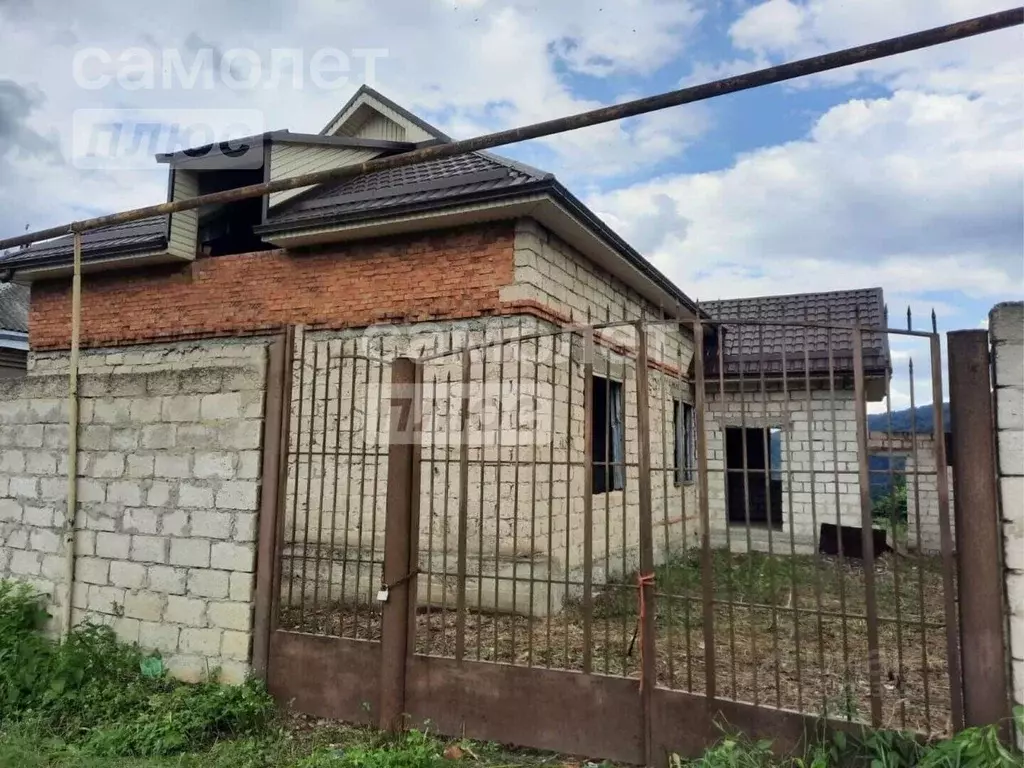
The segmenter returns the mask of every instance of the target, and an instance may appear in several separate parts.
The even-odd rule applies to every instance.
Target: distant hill
[[[909,432],[913,430],[919,433],[933,433],[933,406],[929,404],[916,407],[916,415],[912,423],[912,410],[908,408],[900,411],[893,411],[891,415],[893,432]],[[889,432],[889,421],[886,413],[868,415],[868,427],[870,431]],[[949,403],[943,403],[943,417],[945,429],[949,432],[950,418]]]

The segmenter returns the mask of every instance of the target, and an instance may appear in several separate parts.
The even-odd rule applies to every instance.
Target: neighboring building
[[[28,328],[29,290],[27,286],[10,283],[0,283],[0,378],[11,378],[25,375],[29,347]]]

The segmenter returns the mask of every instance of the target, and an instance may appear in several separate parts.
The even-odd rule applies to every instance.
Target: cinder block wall
[[[1009,612],[1010,652],[1014,703],[1024,706],[1024,302],[998,304],[989,315],[989,327],[993,353],[1000,499],[1003,527],[1007,593]],[[1024,750],[1024,731],[1018,734],[1018,745]]]
[[[783,524],[774,545],[776,551],[788,551],[792,531],[798,553],[813,551],[814,536],[822,523],[840,524],[861,527],[855,407],[852,391],[838,390],[832,398],[827,384],[815,383],[809,396],[795,387],[787,393],[780,391],[757,391],[714,393],[708,394],[709,504],[713,529],[723,530],[728,520],[726,501],[726,450],[724,429],[728,427],[768,427],[781,429],[782,520]],[[749,482],[765,482],[763,473],[749,473]],[[746,546],[742,539],[734,546]],[[717,542],[725,542],[720,534]]]
[[[935,440],[931,434],[917,434],[916,438],[918,446],[916,466],[913,456],[907,456],[905,471],[907,493],[908,527],[907,541],[910,548],[917,548],[926,553],[941,553],[941,533],[938,484],[935,456]],[[948,465],[944,468],[948,486],[950,534],[955,547],[954,488],[952,467]]]
[[[76,522],[77,563],[73,596],[73,622],[91,621],[111,625],[121,638],[161,652],[174,674],[193,680],[218,667],[227,681],[241,681],[248,670],[265,384],[265,348],[262,343],[207,342],[92,352],[82,355],[80,390],[79,510]],[[0,382],[0,577],[26,580],[56,599],[55,615],[59,615],[65,559],[61,538],[67,494],[67,355],[49,354],[33,358],[31,375],[21,380]]]

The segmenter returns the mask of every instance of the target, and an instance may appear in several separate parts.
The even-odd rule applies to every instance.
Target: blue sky
[[[5,0],[0,3],[0,234],[159,201],[166,192],[162,173],[78,168],[73,160],[76,109],[256,110],[267,127],[317,132],[364,80],[457,137],[540,120],[1003,9],[1005,2],[989,0],[599,0],[300,0],[287,4],[265,0],[163,3],[139,0],[128,15],[119,0],[98,0],[85,6],[65,0]],[[1024,251],[1024,59],[1020,28],[857,67],[508,149],[506,153],[550,170],[694,298],[706,299],[881,285],[899,317],[909,303],[923,322],[934,305],[942,329],[979,327],[995,302],[1021,298]],[[73,62],[82,49],[104,50],[112,58],[140,48],[166,67],[168,50],[187,62],[208,49],[217,63],[232,50],[252,50],[264,69],[250,88],[228,88],[216,77],[213,87],[82,87]],[[275,52],[290,50],[307,74],[311,60],[326,47],[349,54],[351,67],[329,84],[273,82],[269,72]],[[372,74],[362,64],[359,49],[378,50]]]

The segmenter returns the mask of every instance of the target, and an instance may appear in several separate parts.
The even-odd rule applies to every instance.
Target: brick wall
[[[123,639],[161,652],[174,673],[192,680],[219,666],[226,680],[241,681],[248,669],[265,382],[265,348],[259,343],[207,342],[203,345],[106,351],[82,355],[79,505],[76,526],[77,567],[73,595],[73,620],[109,623]],[[27,580],[61,604],[64,556],[60,533],[66,510],[67,433],[66,356],[44,355],[33,360],[33,374],[18,381],[0,382],[0,577]]]
[[[1024,302],[998,304],[989,315],[989,325],[994,365],[994,373],[1000,503],[1003,525],[1007,594],[1009,611],[1010,651],[1014,704],[1024,705]],[[1024,731],[1018,733],[1018,745],[1024,750]]]
[[[907,524],[907,546],[927,553],[941,553],[941,533],[938,484],[935,456],[935,442],[932,434],[919,434],[915,436],[918,445],[916,466],[913,455],[906,456]],[[949,506],[948,505],[950,533],[955,548],[954,488],[952,467],[947,465],[944,469],[947,477]]]
[[[505,223],[432,234],[375,240],[310,254],[292,255],[281,250],[201,259],[188,266],[86,276],[83,283],[82,344],[100,346],[256,332],[294,323],[335,327],[363,326],[384,321],[411,321],[490,314],[499,310],[499,287],[512,281],[513,224]],[[35,283],[31,292],[30,339],[33,350],[68,348],[70,335],[70,289],[68,281]]]

